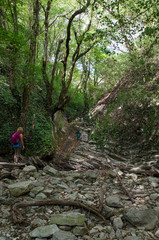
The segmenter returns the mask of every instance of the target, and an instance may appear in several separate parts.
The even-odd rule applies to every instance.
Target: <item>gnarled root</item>
[[[24,221],[24,218],[19,210],[19,208],[22,208],[30,206],[46,206],[55,205],[70,206],[74,206],[78,207],[83,208],[93,213],[99,217],[106,223],[108,223],[106,219],[102,216],[98,209],[87,204],[82,203],[77,201],[53,200],[42,200],[38,201],[25,201],[17,202],[12,205],[12,218],[14,223],[20,223]]]

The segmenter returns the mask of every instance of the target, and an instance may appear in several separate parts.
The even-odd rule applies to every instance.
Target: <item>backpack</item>
[[[10,140],[12,144],[18,143],[19,142],[19,138],[20,134],[16,132],[16,133],[13,134]]]

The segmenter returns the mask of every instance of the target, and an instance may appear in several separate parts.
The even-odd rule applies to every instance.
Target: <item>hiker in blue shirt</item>
[[[77,140],[79,140],[81,135],[80,131],[78,129],[77,134]]]

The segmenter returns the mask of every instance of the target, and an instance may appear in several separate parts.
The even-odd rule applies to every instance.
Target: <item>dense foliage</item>
[[[129,66],[129,70],[125,76],[129,78],[125,86],[119,91],[117,96],[115,100],[108,107],[105,116],[101,116],[97,118],[96,125],[96,129],[92,137],[93,139],[97,141],[98,145],[103,148],[106,143],[113,140],[115,142],[119,145],[123,145],[129,147],[140,147],[140,149],[157,149],[159,145],[159,132],[158,128],[159,124],[159,78],[157,71],[158,73],[159,60],[158,58],[148,59],[144,56],[132,55],[127,63]]]
[[[99,123],[97,128],[96,139],[102,143],[108,134],[115,138],[122,135],[124,139],[131,140],[138,125],[138,135],[142,130],[148,140],[153,137],[157,121],[153,119],[158,117],[157,108],[157,90],[158,78],[154,80],[158,70],[158,24],[159,9],[156,0],[151,1],[127,0],[69,0],[29,0],[25,1],[19,0],[2,0],[0,7],[0,117],[1,124],[0,129],[0,142],[1,148],[0,153],[12,152],[9,140],[12,133],[21,125],[24,129],[26,148],[26,154],[35,154],[42,155],[55,150],[56,140],[54,134],[54,117],[59,110],[68,115],[70,120],[80,115],[87,115],[90,109],[105,92],[110,92],[121,79],[126,78],[131,82],[120,93],[113,104],[108,106],[106,118]],[[140,120],[144,114],[144,121]],[[125,132],[129,133],[124,136]]]

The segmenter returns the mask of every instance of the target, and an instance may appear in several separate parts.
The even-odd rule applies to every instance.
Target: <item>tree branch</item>
[[[58,56],[60,52],[60,48],[62,43],[63,43],[64,39],[60,39],[62,40],[59,40],[56,52],[55,54],[55,58],[52,70],[51,85],[52,87],[53,85],[53,83],[56,69],[57,62]]]
[[[82,53],[78,56],[77,60],[78,60],[83,56],[87,54],[93,47],[96,43],[96,40],[93,44]]]
[[[84,70],[81,75],[80,81],[72,94],[69,98],[69,102],[70,101],[78,89],[81,83],[82,83],[82,77],[83,79]]]
[[[12,207],[12,218],[15,224],[16,223],[20,223],[24,221],[24,217],[22,216],[20,210],[19,212],[19,208],[22,208],[30,206],[44,206],[49,205],[47,206],[54,205],[70,206],[74,206],[83,208],[93,213],[99,217],[106,223],[108,223],[107,221],[96,208],[91,206],[87,204],[82,203],[77,201],[53,200],[43,200],[39,201],[24,201],[15,203]]]
[[[1,26],[2,24],[5,30],[6,30],[5,16],[4,12],[3,11],[2,6],[0,6],[0,14],[2,21],[1,22]]]
[[[67,63],[67,59],[69,55],[69,45],[71,33],[71,26],[73,21],[76,16],[84,12],[85,12],[85,11],[90,4],[90,0],[87,0],[87,4],[80,9],[79,9],[73,13],[69,20],[67,28],[66,46],[66,50],[63,62],[63,70],[62,83],[64,88],[65,86],[65,81],[66,73]]]
[[[145,13],[154,6],[158,4],[156,3],[153,4],[148,8],[144,11],[139,13],[138,15],[128,21],[128,23],[131,23],[133,21],[141,15]]]

